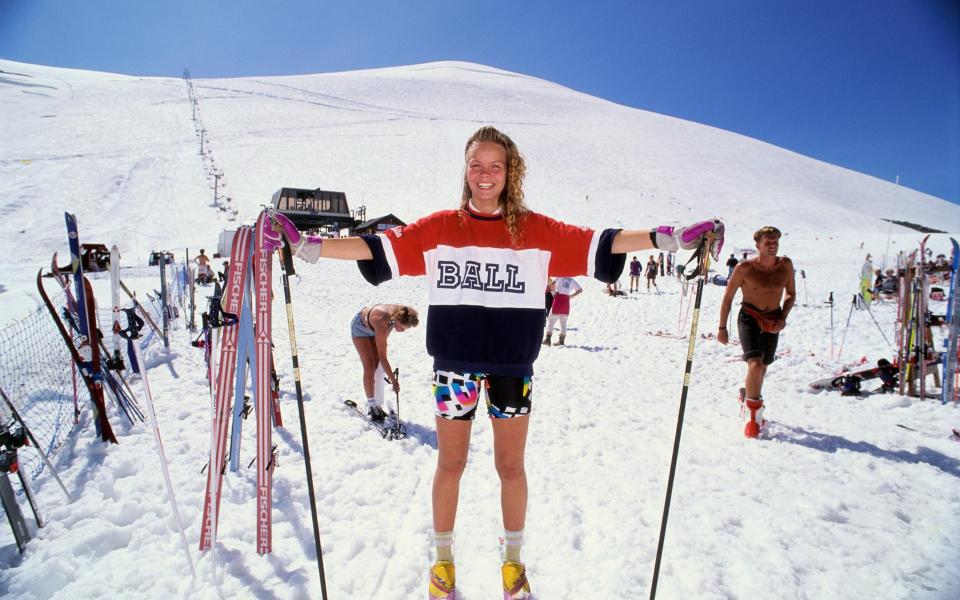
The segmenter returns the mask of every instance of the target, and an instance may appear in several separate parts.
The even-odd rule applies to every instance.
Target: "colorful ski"
[[[947,336],[945,340],[945,351],[943,360],[942,381],[942,399],[944,403],[957,400],[957,370],[958,336],[960,332],[960,290],[957,281],[960,270],[960,245],[955,239],[951,238],[952,254],[947,312],[946,316]]]
[[[96,332],[96,336],[89,336],[96,339],[99,350],[99,355],[108,357],[106,361],[100,360],[100,370],[101,378],[113,395],[118,407],[131,423],[135,423],[135,419],[144,420],[144,416],[134,399],[134,394],[118,369],[114,369],[110,364],[110,353],[105,344],[96,320],[95,298],[91,284],[84,278],[84,287],[87,297],[86,304],[90,313],[95,317],[90,330]],[[63,274],[61,268],[57,266],[57,253],[53,253],[51,264],[52,275],[64,291],[67,301],[67,305],[62,313],[77,336],[84,337],[81,332],[78,305],[70,286],[69,277]]]
[[[79,371],[90,396],[91,401],[94,405],[96,429],[102,440],[118,443],[106,416],[103,395],[102,381],[98,371],[93,371],[89,362],[85,361],[67,328],[45,290],[42,281],[42,269],[37,274],[36,283],[41,297],[71,354],[75,365]]]
[[[118,246],[112,245],[110,253],[110,272],[112,307],[112,355],[107,359],[108,367],[112,370],[120,370],[124,368],[122,353],[123,341],[119,333],[121,327],[120,322],[121,311],[120,306],[119,273],[119,262],[120,258]]]
[[[926,366],[928,355],[928,338],[929,326],[927,321],[928,307],[928,293],[929,287],[927,277],[926,244],[930,236],[926,235],[922,240],[920,246],[919,290],[917,309],[917,332],[918,354],[917,359],[919,374],[919,397],[922,399],[926,398],[926,381],[927,371]]]
[[[255,396],[257,423],[257,552],[262,555],[272,551],[272,476],[275,464],[271,435],[272,431],[271,364],[272,316],[271,310],[272,296],[272,272],[273,252],[264,246],[264,231],[270,224],[268,213],[264,210],[258,218],[256,226],[253,265],[254,310],[256,315],[254,343],[255,348],[256,391]]]
[[[255,360],[253,336],[254,331],[251,301],[252,296],[251,287],[252,277],[248,276],[242,311],[239,322],[238,361],[234,390],[233,422],[231,428],[230,461],[230,471],[238,472],[240,465],[239,458],[243,423],[252,408],[252,404],[247,402],[246,389],[246,374],[250,372],[252,389],[256,390],[257,385],[256,380]]]
[[[159,253],[160,279],[161,287],[159,297],[161,309],[163,338],[164,348],[169,348],[170,311],[168,306],[166,276],[167,253],[163,251]]]

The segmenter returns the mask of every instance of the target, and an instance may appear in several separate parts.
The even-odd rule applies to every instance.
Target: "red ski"
[[[114,443],[118,443],[106,415],[102,381],[99,375],[99,364],[85,358],[81,352],[92,348],[85,338],[78,347],[45,290],[42,283],[42,268],[37,275],[36,281],[38,290],[60,333],[70,352],[74,362],[80,373],[90,395],[90,399],[94,406],[97,429],[102,440]],[[85,291],[90,283],[85,281]],[[92,289],[89,297],[92,301]],[[90,312],[95,318],[96,313]],[[91,351],[90,358],[94,356]],[[100,359],[97,353],[97,361]]]
[[[256,224],[253,266],[254,313],[256,318],[254,335],[255,367],[257,375],[255,395],[257,423],[257,510],[257,553],[263,555],[271,552],[272,540],[272,476],[275,463],[271,437],[273,412],[272,375],[272,352],[271,348],[272,322],[271,308],[272,300],[272,251],[263,247],[263,233],[265,228],[271,226],[268,214],[265,210],[259,217]]]

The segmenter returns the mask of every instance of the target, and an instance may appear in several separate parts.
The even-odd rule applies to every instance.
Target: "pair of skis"
[[[256,546],[259,554],[266,554],[272,551],[272,476],[277,460],[271,437],[273,423],[279,420],[274,413],[272,342],[272,252],[265,244],[264,233],[273,224],[269,211],[263,211],[258,219],[255,228],[240,227],[234,235],[225,289],[219,303],[229,320],[222,328],[219,359],[211,369],[211,376],[215,378],[212,387],[212,419],[211,444],[200,539],[201,551],[212,550],[212,576],[216,582],[216,540],[223,476],[226,466],[227,427],[231,417],[231,401],[238,392],[241,399],[243,380],[237,367],[241,328],[251,320],[243,311],[253,312],[254,386],[255,390],[257,483],[256,490]],[[294,272],[290,250],[285,248],[283,278],[291,349],[317,556],[323,599],[327,595],[304,410],[288,276]],[[248,274],[252,276],[253,302],[245,302]],[[210,350],[212,364],[217,356],[215,341]]]
[[[344,405],[348,411],[358,416],[369,424],[380,434],[383,439],[391,440],[397,440],[404,439],[407,434],[406,427],[400,419],[400,403],[399,392],[396,392],[396,412],[391,408],[385,418],[379,421],[373,419],[371,415],[363,412],[353,400],[345,400]],[[394,378],[399,378],[399,368],[393,370]],[[384,376],[382,381],[389,382],[390,380]],[[377,374],[382,372],[378,367]],[[377,394],[379,398],[379,390]]]
[[[38,290],[60,333],[87,388],[94,407],[96,432],[104,442],[118,443],[108,419],[104,399],[103,376],[96,319],[96,307],[92,287],[83,275],[76,219],[74,215],[65,212],[71,256],[71,267],[76,288],[76,297],[71,295],[68,282],[59,275],[56,266],[56,255],[54,255],[54,273],[68,295],[68,303],[73,305],[67,309],[66,316],[70,319],[72,307],[75,320],[71,323],[78,335],[78,340],[75,344],[74,339],[47,293],[42,282],[42,268],[38,273],[36,279]]]
[[[235,393],[240,325],[250,321],[241,313],[246,309],[255,312],[254,335],[254,349],[257,467],[256,507],[257,551],[262,555],[272,550],[272,476],[276,461],[272,444],[271,345],[272,253],[263,246],[263,232],[267,219],[266,212],[258,219],[256,229],[246,226],[239,228],[233,238],[229,268],[220,306],[229,320],[220,330],[220,347],[214,375],[211,418],[211,442],[199,550],[215,550],[223,474],[226,466],[227,443],[232,401]],[[248,274],[252,275],[253,303],[245,303]],[[217,355],[217,347],[211,347],[212,357]]]
[[[377,431],[383,439],[391,440],[397,440],[404,439],[407,433],[405,425],[401,422],[397,413],[390,412],[384,420],[379,422],[374,420],[366,413],[362,411],[355,401],[349,399],[344,401],[344,406],[352,413],[356,415],[365,421]]]
[[[211,401],[211,441],[199,547],[201,551],[212,550],[215,566],[215,548],[223,474],[225,467],[227,433],[236,367],[240,314],[244,307],[244,299],[250,254],[251,241],[255,232],[245,226],[238,229],[234,236],[225,288],[217,305],[227,317],[222,327],[213,327],[208,315],[207,324],[212,330],[210,351]],[[262,512],[260,505],[260,461],[258,461],[258,478],[257,541],[258,553],[264,546],[264,538],[269,539],[269,512]],[[261,430],[258,426],[258,453]],[[216,339],[219,338],[219,355]]]
[[[97,342],[88,346],[92,356],[96,357],[93,361],[99,363],[99,376],[113,396],[122,414],[133,424],[138,420],[142,422],[145,417],[135,400],[132,390],[120,372],[124,367],[122,359],[118,356],[112,357],[105,343],[96,318],[96,301],[89,283],[82,274],[86,293],[82,301],[72,291],[69,278],[56,263],[58,254],[54,253],[51,263],[52,274],[65,293],[67,304],[62,313],[70,327],[81,340],[78,349],[83,350],[86,340]],[[81,330],[79,324],[85,320],[79,317],[81,304],[87,308],[89,322],[88,330],[94,332],[94,335],[87,335]]]

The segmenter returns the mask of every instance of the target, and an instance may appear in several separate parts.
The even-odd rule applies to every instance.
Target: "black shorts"
[[[743,360],[747,361],[754,358],[762,358],[763,365],[768,365],[774,362],[780,333],[770,333],[762,331],[758,321],[747,313],[741,308],[737,321],[738,332],[743,353]]]
[[[485,389],[488,417],[493,418],[515,418],[529,415],[532,403],[532,377],[505,376],[477,373],[459,373],[438,370],[434,372],[433,390],[435,401],[435,414],[445,419],[456,420],[473,420],[476,414],[481,388]]]

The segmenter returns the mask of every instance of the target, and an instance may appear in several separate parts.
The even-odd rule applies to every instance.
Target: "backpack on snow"
[[[860,391],[861,379],[855,375],[844,375],[841,384],[841,396],[860,396]]]

